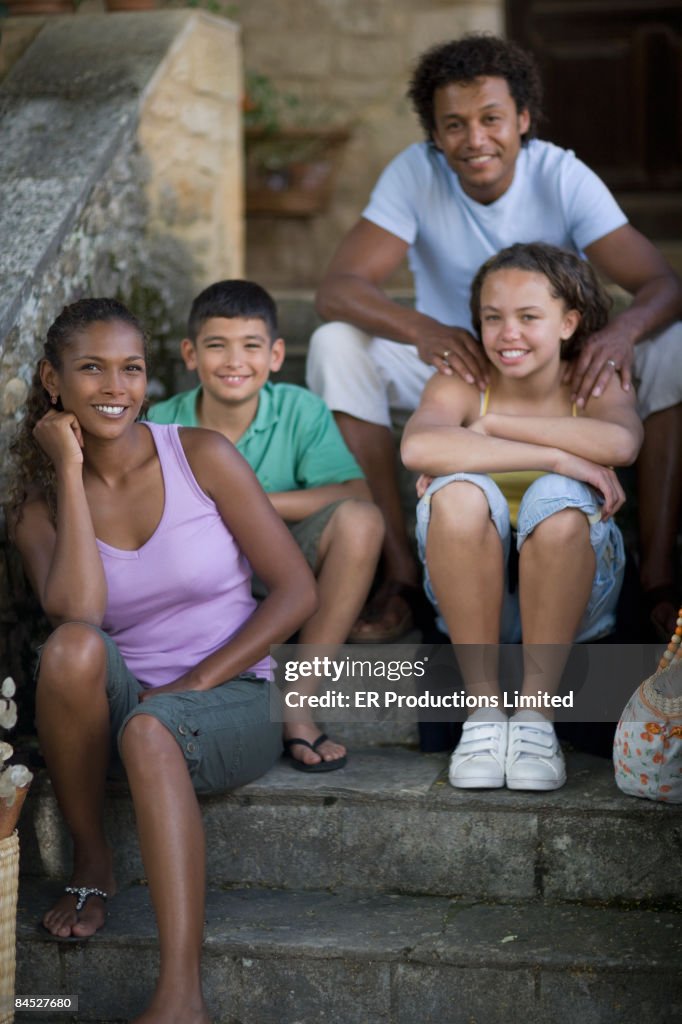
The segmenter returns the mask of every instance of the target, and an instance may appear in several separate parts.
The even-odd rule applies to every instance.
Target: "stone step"
[[[300,1024],[304,1021],[326,1021],[330,1024],[511,1024],[671,1024],[682,1019],[682,996],[678,974],[682,948],[680,916],[669,911],[557,905],[547,903],[484,905],[440,897],[213,889],[208,891],[203,966],[206,995],[215,1024]],[[137,886],[122,892],[112,901],[106,927],[88,942],[52,940],[36,923],[55,890],[48,882],[23,882],[19,898],[17,993],[79,995],[78,1017],[42,1014],[40,1021],[125,1022],[140,1012],[151,994],[158,961],[157,938],[147,889]],[[36,1013],[18,1013],[17,1021],[37,1021]],[[431,832],[423,839],[423,848],[430,846]]]
[[[517,793],[505,790],[475,791],[454,790],[447,781],[447,756],[397,748],[353,749],[345,770],[312,776],[294,770],[284,759],[262,778],[231,793],[201,799],[207,835],[209,884],[216,886],[251,886],[298,890],[340,891],[349,888],[370,894],[399,893],[502,901],[533,900],[670,902],[682,896],[682,874],[678,871],[682,809],[624,796],[615,787],[611,762],[585,754],[568,754],[568,785],[554,793]],[[34,786],[21,819],[22,871],[26,875],[64,879],[69,870],[69,846],[48,780],[44,777]],[[125,886],[143,878],[131,801],[125,784],[111,784],[106,823],[113,842],[118,883]]]

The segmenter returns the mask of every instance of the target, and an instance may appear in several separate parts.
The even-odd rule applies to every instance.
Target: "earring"
[[[52,405],[56,405],[58,400],[58,395],[51,393],[50,396],[50,400]]]

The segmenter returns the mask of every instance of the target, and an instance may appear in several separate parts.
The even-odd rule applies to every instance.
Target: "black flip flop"
[[[284,749],[285,755],[291,759],[293,767],[297,770],[308,773],[318,773],[332,771],[342,768],[347,762],[347,758],[345,754],[339,758],[329,761],[322,760],[313,764],[306,764],[298,759],[294,758],[291,752],[291,747],[296,744],[304,746],[317,753],[317,749],[321,744],[330,738],[323,732],[312,744],[306,740],[301,738],[294,738],[284,741]]]

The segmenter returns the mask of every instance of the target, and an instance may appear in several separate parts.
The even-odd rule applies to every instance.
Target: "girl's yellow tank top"
[[[546,471],[522,470],[496,473],[489,473],[490,478],[498,485],[508,504],[512,529],[517,529],[518,514],[521,501],[525,492],[535,480],[544,475]],[[486,387],[485,392],[481,392],[480,401],[480,416],[485,415],[488,409],[490,394],[490,387]],[[577,406],[573,402],[571,416],[577,417]]]

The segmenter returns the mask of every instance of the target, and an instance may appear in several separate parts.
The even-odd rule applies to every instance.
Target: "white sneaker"
[[[500,720],[485,720],[490,713],[485,709],[480,709],[463,724],[462,736],[451,757],[449,769],[449,781],[455,788],[499,788],[504,786],[508,723],[505,716],[500,715]],[[476,717],[482,714],[484,719]]]
[[[514,790],[525,790],[546,791],[560,788],[566,781],[566,772],[564,758],[556,736],[553,724],[535,711],[526,711],[513,716],[509,722],[509,733],[505,768],[507,788]]]

